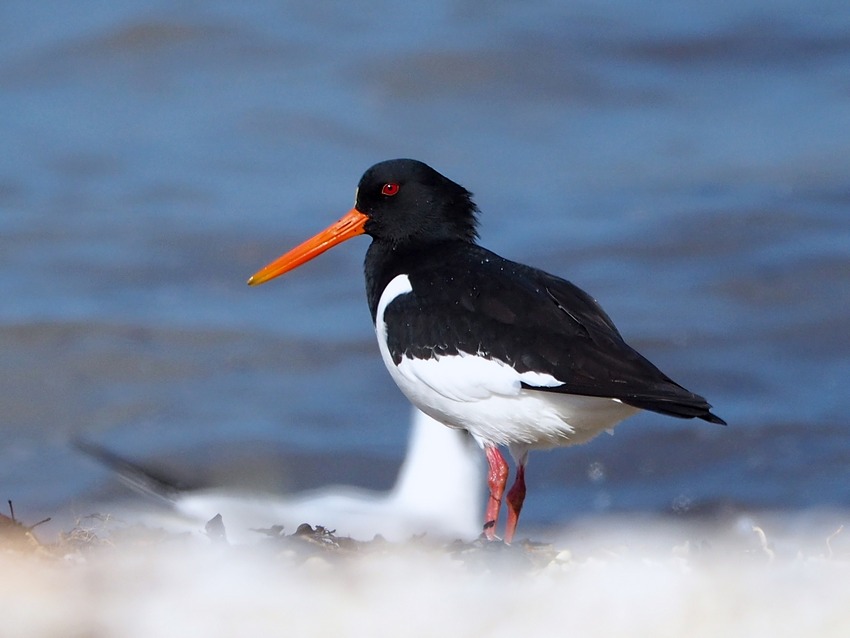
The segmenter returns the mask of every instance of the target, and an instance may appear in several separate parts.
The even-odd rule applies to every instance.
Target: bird
[[[375,164],[364,173],[356,189],[354,207],[336,222],[265,266],[247,280],[254,287],[291,271],[346,240],[362,234],[372,237],[364,261],[366,296],[383,362],[403,394],[419,409],[449,427],[468,431],[485,453],[489,491],[482,534],[485,540],[512,543],[526,495],[525,469],[530,451],[582,444],[641,410],[726,425],[705,398],[680,386],[629,345],[597,301],[573,283],[539,269],[503,258],[478,244],[478,209],[471,192],[417,159],[394,159]],[[510,468],[500,449],[506,447],[516,467],[513,484],[505,495]],[[496,534],[502,500],[506,500],[507,519],[501,540]]]
[[[412,414],[407,452],[394,485],[388,492],[368,490],[348,485],[328,486],[291,494],[278,494],[223,487],[196,489],[179,488],[180,480],[126,458],[91,441],[76,440],[76,447],[112,470],[135,491],[149,497],[147,502],[110,504],[110,519],[138,522],[180,533],[190,533],[202,530],[205,523],[220,513],[227,541],[240,546],[264,539],[260,532],[281,526],[285,532],[292,532],[304,522],[333,530],[339,536],[367,542],[379,535],[390,542],[401,542],[422,534],[434,539],[471,540],[478,536],[480,528],[474,510],[483,503],[483,493],[475,479],[481,469],[480,452],[465,431],[447,429],[414,407]],[[441,472],[435,477],[432,469],[438,462]],[[150,507],[151,502],[163,507]]]

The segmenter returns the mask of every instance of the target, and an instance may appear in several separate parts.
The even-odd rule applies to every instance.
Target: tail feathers
[[[634,407],[680,418],[697,418],[720,425],[728,425],[724,420],[711,412],[711,405],[696,394],[693,402],[683,402],[667,399],[642,399],[622,398],[623,402]]]
[[[710,410],[703,414],[697,417],[701,419],[711,423],[722,425],[727,425],[726,421],[714,414]]]

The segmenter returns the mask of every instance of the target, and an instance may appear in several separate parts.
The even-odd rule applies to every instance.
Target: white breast
[[[508,445],[515,456],[529,449],[570,445],[586,441],[602,431],[610,428],[638,410],[615,399],[564,394],[523,389],[522,383],[539,387],[555,387],[562,383],[551,375],[531,372],[520,373],[506,363],[475,354],[466,353],[423,359],[404,357],[398,365],[393,362],[387,343],[387,327],[383,319],[386,309],[393,300],[414,290],[407,275],[399,275],[390,282],[381,295],[376,314],[376,333],[382,358],[393,379],[412,403],[427,414],[449,426],[468,430],[480,444]]]

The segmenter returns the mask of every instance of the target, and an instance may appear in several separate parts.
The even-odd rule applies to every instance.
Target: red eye
[[[387,183],[382,186],[381,193],[386,196],[393,196],[397,194],[399,190],[399,184],[395,183]]]

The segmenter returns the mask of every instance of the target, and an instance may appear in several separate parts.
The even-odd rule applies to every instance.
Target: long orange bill
[[[364,233],[364,226],[368,217],[353,207],[346,215],[326,229],[301,244],[267,265],[249,278],[247,283],[252,286],[259,285],[294,269],[314,258],[336,245],[353,237]]]

